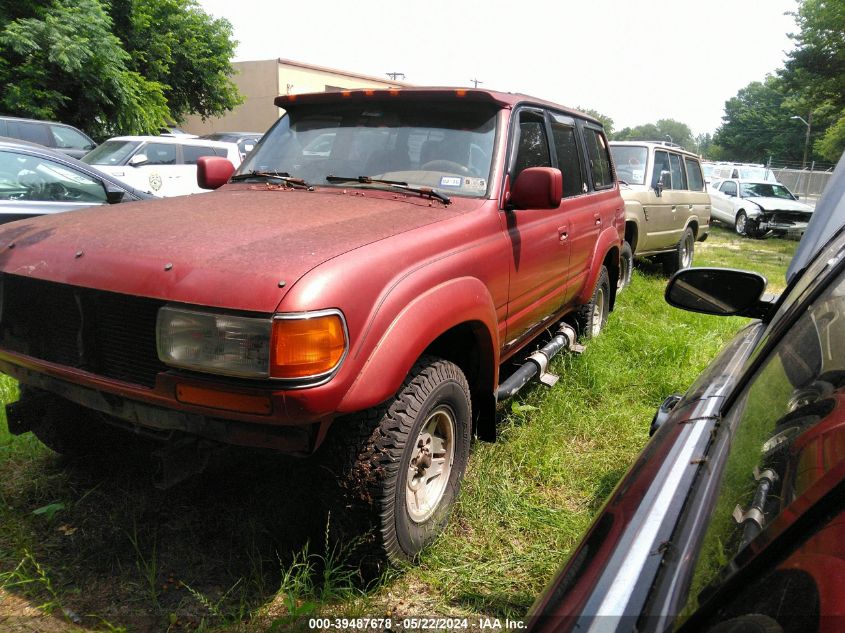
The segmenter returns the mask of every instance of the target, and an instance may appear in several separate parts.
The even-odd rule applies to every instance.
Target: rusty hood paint
[[[482,205],[482,200],[460,200],[448,207],[428,199],[377,191],[328,189],[313,191],[269,189],[262,185],[231,185],[212,193],[95,208],[24,220],[0,226],[0,271],[50,281],[184,303],[260,312],[272,312],[295,282],[313,268],[348,251],[454,216]]]

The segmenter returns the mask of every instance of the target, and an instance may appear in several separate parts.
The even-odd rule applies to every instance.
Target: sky
[[[295,3],[282,0],[197,0],[206,13],[229,20],[238,44],[234,61],[281,58],[381,77],[393,72],[404,73],[406,82],[421,85],[471,86],[476,78],[481,88],[523,93],[573,107],[593,109],[613,119],[615,131],[668,118],[687,124],[694,134],[713,133],[720,124],[725,102],[752,81],[760,81],[780,68],[793,44],[786,34],[798,31],[793,17],[784,13],[797,10],[797,0],[626,0],[535,0],[531,1],[419,0],[316,0]]]

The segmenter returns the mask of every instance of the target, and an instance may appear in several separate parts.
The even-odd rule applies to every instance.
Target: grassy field
[[[566,557],[645,441],[653,411],[668,393],[682,392],[745,320],[697,315],[669,308],[661,298],[666,281],[647,262],[635,271],[632,286],[621,295],[604,333],[580,356],[559,356],[552,369],[562,377],[555,388],[531,387],[506,407],[497,444],[475,443],[461,498],[447,530],[414,567],[371,574],[365,579],[355,565],[354,549],[327,545],[324,535],[331,518],[316,510],[311,491],[321,473],[303,469],[298,462],[231,454],[202,475],[165,492],[150,486],[150,465],[140,461],[72,462],[54,455],[29,434],[13,438],[0,421],[0,631],[265,631],[310,630],[302,616],[359,617],[462,616],[520,619]],[[772,290],[779,291],[797,242],[782,240],[752,241],[716,228],[708,241],[696,245],[696,264],[753,269],[767,275]],[[0,399],[15,400],[17,386],[5,377],[0,382]]]

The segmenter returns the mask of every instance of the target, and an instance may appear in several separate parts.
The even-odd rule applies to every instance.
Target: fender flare
[[[482,366],[482,383],[489,383],[489,390],[492,395],[498,377],[499,344],[496,311],[493,300],[486,286],[478,278],[464,277],[447,281],[428,290],[406,305],[383,332],[374,347],[370,350],[366,361],[338,407],[340,413],[349,413],[364,410],[385,401],[398,391],[414,363],[436,339],[446,332],[463,324],[478,324],[487,332],[490,349],[481,350],[481,359],[489,359],[493,370],[485,373]],[[431,318],[434,311],[438,318]]]
[[[593,252],[591,269],[587,281],[576,299],[577,306],[585,305],[591,299],[595,285],[599,276],[601,267],[607,255],[615,248],[618,256],[621,246],[617,228],[614,226],[604,229],[600,235]]]

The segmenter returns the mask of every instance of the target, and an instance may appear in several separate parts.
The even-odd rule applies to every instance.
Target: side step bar
[[[566,324],[561,324],[557,333],[550,342],[529,357],[513,374],[500,384],[496,392],[496,398],[497,402],[513,397],[522,388],[533,378],[539,374],[539,379],[542,384],[550,387],[557,383],[559,377],[547,371],[549,363],[556,354],[565,349],[578,353],[583,352],[584,347],[576,343],[577,336],[574,328]]]

